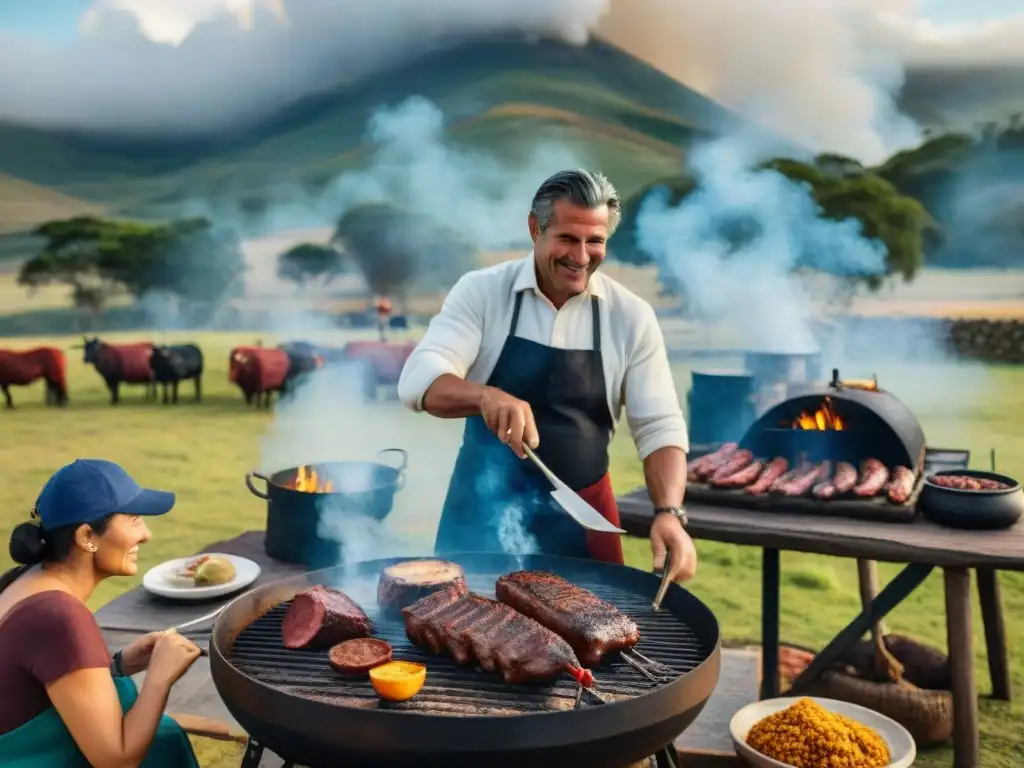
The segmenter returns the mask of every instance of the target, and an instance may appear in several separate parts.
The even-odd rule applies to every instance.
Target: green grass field
[[[0,491],[0,534],[4,539],[15,524],[26,518],[37,493],[47,476],[61,464],[79,456],[100,456],[124,463],[143,483],[175,490],[181,499],[174,513],[153,523],[154,540],[141,551],[139,577],[108,582],[94,595],[93,608],[137,584],[145,570],[162,561],[192,553],[207,543],[262,526],[266,509],[243,489],[242,475],[259,463],[261,442],[272,425],[273,415],[246,410],[237,391],[228,387],[225,367],[230,346],[255,340],[252,335],[189,334],[202,345],[208,362],[204,403],[192,404],[190,387],[183,389],[184,401],[176,407],[143,403],[140,391],[130,391],[117,409],[109,406],[97,374],[80,362],[79,352],[68,349],[71,406],[63,411],[43,408],[41,385],[15,390],[17,411],[0,413],[0,461],[8,476]],[[1024,473],[1024,369],[992,368],[982,371],[878,369],[879,377],[918,412],[932,445],[971,448],[975,466],[987,466],[989,448],[996,448],[1000,470],[1019,475]],[[854,563],[844,560],[790,553],[783,556],[782,632],[787,642],[821,646],[856,614],[859,604]],[[759,552],[755,549],[701,542],[699,574],[690,588],[715,610],[729,642],[744,643],[759,638]],[[983,768],[1018,768],[1024,764],[1021,729],[1024,705],[995,703],[981,699]],[[890,617],[890,627],[945,647],[941,576],[936,575]],[[1011,661],[1016,691],[1024,693],[1024,655],[1012,638],[1024,636],[1024,574],[1001,575],[1009,643],[1018,651]],[[641,469],[628,437],[620,434],[612,447],[616,488],[622,492],[640,485]],[[234,746],[196,740],[203,766],[237,766],[239,752]],[[352,418],[404,424],[408,416],[395,403],[381,402]],[[979,692],[986,695],[989,685],[980,617],[975,619]],[[646,541],[628,540],[627,557],[632,566],[650,569]],[[924,753],[917,764],[928,768],[951,765],[951,751],[942,749]],[[69,348],[77,339],[16,339],[1,346],[27,347],[45,341]],[[676,369],[681,393],[690,386],[687,368]],[[435,422],[424,417],[407,423],[428,431]],[[882,565],[883,579],[893,576],[898,566]],[[410,465],[430,459],[411,450]],[[0,567],[9,564],[5,551],[0,557]],[[418,493],[411,482],[404,494]]]

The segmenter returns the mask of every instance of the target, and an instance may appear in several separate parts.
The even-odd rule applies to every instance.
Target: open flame
[[[321,480],[318,474],[312,467],[306,466],[302,466],[298,468],[294,481],[289,485],[290,489],[302,492],[317,493],[329,493],[333,492],[333,483],[329,480]]]
[[[796,429],[825,431],[830,430],[840,431],[846,429],[843,421],[835,412],[830,399],[826,397],[821,406],[814,413],[803,412],[793,421],[792,427]]]

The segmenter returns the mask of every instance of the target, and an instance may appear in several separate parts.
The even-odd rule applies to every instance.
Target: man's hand
[[[529,404],[494,387],[486,387],[480,400],[480,412],[487,425],[501,441],[506,443],[519,458],[527,458],[522,445],[527,444],[531,449],[536,449],[539,444],[539,437],[532,410]]]
[[[156,643],[164,633],[160,632],[152,632],[137,638],[122,650],[122,666],[125,674],[131,676],[147,669]]]
[[[653,570],[659,571],[666,567],[670,574],[670,580],[676,582],[684,582],[694,578],[697,566],[697,553],[693,542],[676,517],[669,513],[661,513],[655,516],[650,532],[651,547],[653,558]],[[669,562],[665,563],[667,551]]]

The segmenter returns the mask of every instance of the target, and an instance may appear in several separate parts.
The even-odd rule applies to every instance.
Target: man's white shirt
[[[496,365],[510,329],[516,294],[524,293],[515,335],[550,347],[588,350],[594,347],[591,295],[599,304],[602,354],[609,409],[616,424],[625,406],[628,425],[641,459],[661,448],[671,445],[689,451],[687,429],[672,376],[664,341],[653,307],[617,282],[599,272],[591,277],[586,293],[573,297],[558,311],[538,289],[532,252],[527,258],[469,272],[456,283],[403,368],[398,387],[399,397],[410,410],[421,411],[424,393],[440,375],[450,374],[485,385]]]

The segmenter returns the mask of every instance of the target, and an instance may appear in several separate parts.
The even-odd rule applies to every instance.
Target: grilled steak
[[[712,473],[734,452],[738,449],[738,445],[734,443],[725,443],[717,451],[689,461],[687,467],[687,478],[689,482],[697,482],[707,478],[707,473]]]
[[[879,493],[887,484],[889,477],[889,471],[880,461],[874,458],[870,458],[862,462],[860,475],[858,484],[852,489],[855,495],[863,497],[872,497]]]
[[[499,672],[507,683],[525,683],[547,680],[567,672],[583,685],[592,685],[593,679],[588,670],[581,669],[577,657],[568,643],[556,634],[504,604],[472,593],[462,593],[455,587],[436,592],[403,609],[407,638],[416,645],[438,654],[447,650],[459,664],[478,663],[486,672]]]
[[[716,470],[709,480],[712,485],[716,485],[750,464],[754,459],[753,453],[749,450],[741,449],[733,453],[724,464]]]
[[[585,666],[596,666],[607,653],[635,646],[639,641],[639,630],[634,622],[612,605],[592,593],[553,574],[533,571],[520,571],[501,576],[496,583],[496,596],[501,601],[565,639]]]
[[[714,481],[713,486],[720,488],[740,488],[745,487],[756,481],[761,474],[764,466],[763,462],[755,459],[754,461],[738,471],[726,477],[722,480]]]
[[[836,465],[836,469],[833,481],[837,495],[845,494],[851,491],[857,483],[858,476],[857,469],[851,464],[847,462],[840,462]]]
[[[283,641],[285,648],[294,649],[302,648],[323,649],[347,639],[370,636],[372,629],[372,623],[364,611],[344,593],[328,587],[318,585],[296,594],[286,612],[282,622]]]

